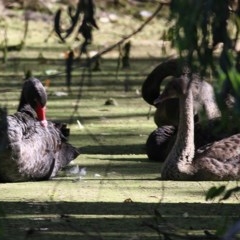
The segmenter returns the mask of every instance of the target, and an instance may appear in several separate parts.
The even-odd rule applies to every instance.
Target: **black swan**
[[[178,98],[169,99],[163,102],[158,104],[154,104],[154,100],[159,96],[161,85],[165,78],[170,77],[179,77],[185,72],[189,72],[190,70],[186,63],[182,60],[178,58],[171,58],[155,67],[145,80],[142,85],[142,97],[147,103],[156,107],[156,110],[154,118],[155,123],[159,127],[165,125],[171,125],[178,126],[179,110],[179,102]],[[207,119],[211,119],[220,116],[220,112],[218,107],[216,103],[214,90],[212,86],[207,82],[202,79],[196,84],[194,98],[194,108],[196,115],[203,108],[206,114]],[[196,83],[200,78],[198,74],[193,74],[193,76],[196,80]]]
[[[30,78],[24,83],[20,99],[18,110],[15,114],[7,116],[7,111],[1,108],[0,115],[0,130],[1,134],[0,145],[0,182],[36,181],[49,179],[56,176],[57,172],[80,154],[78,149],[67,142],[66,133],[66,129],[60,124],[55,123],[46,120],[45,113],[45,108],[47,97],[44,87],[38,79],[34,78]]]
[[[161,176],[163,180],[211,180],[215,181],[220,180],[236,180],[240,179],[240,134],[236,134],[218,141],[210,143],[201,147],[196,150],[194,142],[194,130],[195,126],[194,121],[194,104],[192,87],[193,81],[186,75],[179,78],[175,78],[169,82],[165,89],[155,102],[157,103],[162,102],[167,99],[179,97],[179,106],[180,112],[178,130],[176,139],[174,145],[162,166]]]
[[[173,137],[176,132],[179,119],[179,101],[177,98],[169,99],[156,105],[154,105],[154,101],[159,95],[160,88],[162,83],[165,78],[171,76],[178,77],[185,71],[191,71],[179,58],[174,58],[160,64],[148,75],[142,86],[142,98],[148,103],[156,107],[154,118],[154,120],[158,128],[149,135],[146,142],[146,154],[150,160],[159,161],[164,161],[174,141]],[[220,116],[221,114],[216,103],[214,91],[213,87],[208,83],[200,78],[198,74],[193,74],[195,80],[194,89],[194,105],[195,121],[199,121],[198,114],[203,108],[207,119],[212,119]],[[201,145],[206,142],[200,142]],[[196,128],[200,130],[202,128]]]

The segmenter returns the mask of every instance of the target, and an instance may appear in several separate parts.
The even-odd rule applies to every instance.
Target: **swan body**
[[[164,125],[154,130],[149,136],[146,142],[146,153],[149,159],[153,161],[158,161],[163,162],[166,158],[170,151],[173,146],[176,139],[177,131],[178,127],[170,125]],[[194,117],[194,143],[197,148],[212,142],[217,141],[235,134],[239,132],[239,128],[233,125],[228,127],[228,130],[223,123],[221,118],[215,118],[199,122],[195,121],[196,114]],[[231,121],[231,118],[228,119]]]
[[[1,109],[0,114],[0,131],[1,135],[0,142],[0,182],[10,182],[33,181],[46,180],[56,176],[58,171],[79,155],[79,150],[68,143],[61,126],[49,121],[44,120],[44,124],[39,119],[37,114],[33,108],[27,101],[19,107],[19,111],[12,115],[7,115],[6,110]],[[30,79],[27,84],[33,81],[37,82],[38,86],[43,90],[39,80],[34,79]],[[38,97],[31,91],[35,98],[34,104],[41,105],[36,101]],[[41,107],[45,108],[44,103]],[[23,91],[27,91],[26,87]]]
[[[181,76],[183,77],[173,79],[166,87],[163,92],[155,102],[160,102],[173,97],[179,97],[180,118],[176,140],[172,149],[163,164],[161,175],[163,180],[236,180],[240,179],[240,134],[236,134],[218,141],[210,143],[201,147],[196,150],[194,142],[194,119],[193,100],[192,81],[186,76]]]
[[[166,158],[172,147],[174,143],[177,130],[177,127],[176,127],[172,125],[166,125],[159,127],[153,131],[152,131],[148,137],[145,145],[146,149],[146,153],[148,157],[149,160],[154,161],[158,161],[163,162]]]

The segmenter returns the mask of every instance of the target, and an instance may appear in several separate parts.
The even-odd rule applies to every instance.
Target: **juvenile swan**
[[[236,134],[218,141],[213,142],[195,150],[194,139],[194,122],[193,99],[193,93],[192,88],[194,84],[187,75],[184,75],[179,78],[175,78],[171,80],[162,93],[155,101],[155,103],[163,102],[164,100],[179,97],[180,117],[176,140],[172,149],[163,164],[161,175],[163,180],[236,180],[240,179],[240,134]]]

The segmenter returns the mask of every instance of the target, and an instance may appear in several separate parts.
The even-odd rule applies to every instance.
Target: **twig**
[[[122,38],[122,39],[115,43],[98,52],[98,53],[91,57],[92,58],[87,59],[87,64],[82,64],[79,66],[74,66],[73,69],[75,68],[84,67],[88,66],[95,61],[100,57],[105,54],[124,43],[124,42],[132,37],[141,31],[142,31],[145,26],[155,18],[155,17],[160,11],[164,5],[167,5],[167,3],[161,2],[156,9],[152,15],[148,18],[147,18],[145,22],[141,25],[134,31],[130,34]],[[57,76],[63,74],[63,72],[59,72],[56,74],[48,75],[48,78]]]
[[[165,4],[164,3],[160,3],[153,14],[138,28],[130,34],[124,37],[116,43],[106,48],[99,52],[90,59],[90,61],[93,61],[99,57],[112,50],[118,46],[124,43],[124,42],[132,37],[141,31],[142,31],[143,28],[157,15]]]

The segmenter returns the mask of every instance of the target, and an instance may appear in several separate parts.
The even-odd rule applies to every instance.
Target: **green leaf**
[[[215,186],[210,188],[206,194],[206,201],[213,199],[218,196],[220,195],[225,191],[226,187],[226,186],[223,185],[219,187],[215,187]]]
[[[237,187],[233,188],[229,190],[226,191],[223,197],[224,198],[219,199],[222,200],[226,200],[230,198],[233,193],[238,192],[240,191],[240,187]]]

